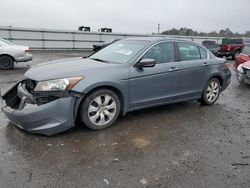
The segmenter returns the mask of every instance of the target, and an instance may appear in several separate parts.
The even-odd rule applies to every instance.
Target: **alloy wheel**
[[[220,86],[218,82],[214,81],[212,81],[207,88],[206,93],[206,97],[208,102],[212,103],[218,98],[220,90]]]
[[[117,107],[117,105],[114,99],[114,98],[109,95],[100,95],[96,97],[90,102],[88,109],[88,117],[90,121],[94,124],[98,126],[103,126],[109,123],[114,117],[116,113]]]

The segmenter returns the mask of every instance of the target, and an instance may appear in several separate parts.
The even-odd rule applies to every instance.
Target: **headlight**
[[[237,71],[241,73],[243,73],[243,69],[242,68],[243,64],[241,64],[237,67]]]
[[[78,82],[84,78],[85,77],[73,77],[71,78],[67,78],[52,80],[38,82],[37,86],[35,87],[34,91],[57,91],[62,90],[60,91],[68,90],[72,89]]]

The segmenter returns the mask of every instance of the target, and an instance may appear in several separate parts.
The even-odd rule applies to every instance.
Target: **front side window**
[[[178,43],[179,54],[180,56],[180,61],[184,61],[195,60],[200,59],[200,56],[199,47],[195,45],[187,43]]]
[[[157,44],[152,47],[146,52],[142,58],[143,59],[155,59],[157,64],[172,62],[176,61],[175,60],[175,56],[174,45],[172,42],[164,42]]]

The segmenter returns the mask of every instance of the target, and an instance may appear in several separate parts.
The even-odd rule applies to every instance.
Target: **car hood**
[[[41,81],[54,79],[72,77],[79,76],[83,76],[96,72],[93,70],[99,70],[101,69],[105,73],[105,69],[109,69],[115,66],[119,66],[120,64],[105,63],[89,59],[85,59],[81,57],[77,58],[66,59],[62,60],[52,61],[34,66],[25,73],[25,77],[28,78],[38,81]]]

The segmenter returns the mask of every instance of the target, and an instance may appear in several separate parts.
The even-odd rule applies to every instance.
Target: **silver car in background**
[[[14,67],[14,62],[26,62],[32,60],[33,56],[29,51],[31,50],[28,48],[30,47],[17,45],[9,41],[0,38],[0,69],[6,70],[11,69]]]

